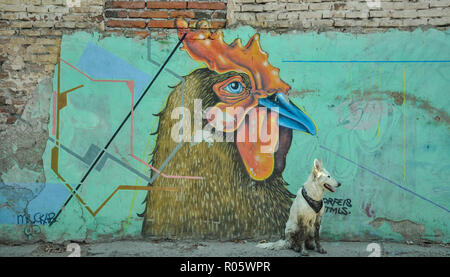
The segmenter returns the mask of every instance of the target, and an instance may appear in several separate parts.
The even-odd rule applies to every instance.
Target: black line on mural
[[[161,64],[155,60],[151,58],[151,33],[150,31],[147,40],[147,59],[152,63],[157,66],[161,66]],[[163,69],[166,71],[177,78],[181,80],[185,80],[183,78],[172,70],[168,68]]]
[[[154,174],[151,179],[149,183],[153,183],[153,182],[160,174],[165,167],[169,162],[175,155],[177,151],[181,148],[183,142],[179,142],[175,148],[169,155],[158,170],[160,171],[155,174]],[[173,71],[167,68],[165,70],[170,74],[177,78],[181,81],[182,85],[181,103],[181,107],[184,107],[184,103],[185,83],[185,78],[177,74]],[[149,30],[149,33],[147,41],[147,57],[150,62],[157,66],[161,66],[159,65],[161,64],[151,58],[151,33]],[[185,117],[184,116],[184,111],[182,111],[181,118]],[[180,131],[184,130],[183,129],[182,127]],[[182,37],[184,38],[186,34]]]
[[[91,144],[88,149],[84,156],[82,156],[74,152],[63,144],[59,143],[60,147],[69,154],[81,161],[85,164],[89,166],[93,162],[95,158],[102,150],[97,145]],[[134,168],[128,165],[113,155],[107,152],[106,151],[104,155],[95,167],[96,170],[100,172],[103,168],[108,159],[110,159],[123,167],[127,169],[139,177],[149,182],[151,182],[150,178],[144,175]],[[50,137],[49,140],[54,143],[56,143],[55,139]]]
[[[62,211],[65,207],[70,201],[73,197],[74,193],[76,193],[86,179],[112,142],[121,129],[129,119],[131,115],[131,110],[128,114],[114,133],[100,153],[90,167],[77,186],[60,209],[49,225],[50,227],[55,222]],[[168,57],[158,71],[133,107],[133,110],[135,110],[150,88],[158,77],[169,61],[172,57],[175,52],[179,47],[186,36],[185,33],[179,40],[177,44],[173,49]]]
[[[159,172],[155,172],[157,173],[153,175],[150,181],[150,183],[154,183],[152,182],[159,176],[162,171],[167,165],[171,159],[175,156],[176,152],[181,148],[182,144],[182,142],[180,141],[175,148],[169,155],[166,159],[162,164],[160,168],[159,167]],[[181,107],[184,107],[184,96],[185,80],[186,79],[182,78],[182,88],[181,103]],[[184,116],[184,112],[182,112],[181,117],[182,119]],[[183,129],[184,128],[180,128],[181,133]]]

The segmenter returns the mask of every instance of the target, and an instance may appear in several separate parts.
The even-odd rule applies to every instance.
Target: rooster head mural
[[[221,30],[212,33],[207,21],[198,21],[195,29],[189,29],[186,21],[178,18],[177,23],[179,38],[185,36],[182,49],[194,60],[204,63],[208,67],[198,69],[186,76],[184,84],[178,84],[169,95],[166,106],[159,114],[158,136],[152,159],[152,165],[175,177],[171,178],[159,176],[149,185],[179,188],[179,192],[152,191],[147,194],[142,234],[152,236],[186,238],[264,238],[279,237],[283,232],[288,217],[292,194],[286,188],[287,184],[282,177],[293,135],[295,129],[315,136],[317,129],[312,119],[288,98],[290,86],[280,79],[279,70],[269,63],[268,56],[260,47],[259,34],[255,34],[244,47],[238,38],[230,44],[225,43]],[[187,111],[195,111],[197,100],[201,100],[201,128],[210,130],[213,137],[221,136],[232,137],[232,141],[219,139],[214,144],[207,141],[184,143],[168,164],[166,159],[177,145],[171,136],[174,124],[173,110],[182,106]],[[191,138],[197,135],[188,126],[196,125],[195,118],[187,112],[183,116],[183,135]],[[190,178],[185,176],[198,176],[202,178]]]

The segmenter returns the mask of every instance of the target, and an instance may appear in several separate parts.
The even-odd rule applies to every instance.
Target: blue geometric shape
[[[81,70],[91,77],[95,79],[120,80],[134,80],[135,84],[135,99],[138,99],[146,87],[151,82],[152,77],[123,60],[91,42],[89,42],[86,47],[77,65]]]
[[[68,197],[69,193],[68,189],[60,183],[0,183],[0,204],[2,204],[0,210],[0,224],[26,224],[30,222],[36,225],[49,224],[51,220],[62,205],[65,199]],[[43,189],[39,191],[34,191],[30,189],[32,187],[39,187]],[[25,215],[25,208],[27,212],[30,220],[29,222]]]

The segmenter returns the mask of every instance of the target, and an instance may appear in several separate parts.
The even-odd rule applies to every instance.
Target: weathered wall
[[[111,30],[127,28],[135,29],[156,28],[175,28],[174,23],[174,19],[181,16],[187,19],[205,19],[209,20],[213,28],[221,28],[225,27],[226,11],[227,4],[226,1],[221,2],[217,1],[210,2],[206,1],[201,2],[193,1],[188,2],[184,1],[136,1],[132,2],[122,1],[117,2],[106,2],[105,9],[105,16],[107,20],[107,25]]]
[[[420,27],[444,28],[450,24],[450,1],[444,0],[433,1],[427,0],[418,0],[412,1],[406,0],[384,1],[380,0],[358,1],[301,0],[236,0],[229,2],[228,9],[229,25],[242,24],[257,27],[283,29],[290,29],[294,28],[306,30],[329,30],[369,32],[386,30],[390,28],[403,29],[410,29]]]
[[[241,156],[228,149],[222,154],[214,147],[225,143],[176,143],[159,139],[177,120],[162,129],[159,114],[171,94],[173,105],[182,103],[193,112],[192,82],[186,81],[185,97],[173,89],[186,76],[206,64],[196,61],[184,51],[176,50],[159,76],[155,75],[176,45],[178,38],[173,29],[174,17],[182,15],[189,20],[208,19],[216,27],[233,26],[224,30],[226,43],[241,37],[244,45],[258,31],[262,49],[269,54],[269,63],[280,70],[281,79],[291,87],[290,98],[306,111],[319,128],[316,137],[295,131],[282,176],[292,193],[296,193],[311,172],[313,158],[321,158],[329,172],[344,185],[334,194],[326,193],[322,234],[324,238],[354,240],[379,239],[448,242],[449,158],[441,153],[448,153],[449,119],[447,105],[449,58],[443,50],[449,48],[448,13],[449,1],[383,2],[381,8],[367,12],[388,17],[410,30],[385,30],[390,26],[369,25],[386,21],[375,16],[351,18],[353,10],[363,11],[363,3],[345,2],[338,10],[344,14],[343,19],[336,10],[337,3],[318,1],[260,3],[256,1],[200,2],[157,2],[131,1],[107,2],[90,1],[88,6],[68,8],[64,1],[34,1],[22,5],[2,0],[2,73],[0,103],[2,123],[0,131],[0,241],[15,241],[118,238],[145,235],[185,237],[187,233],[199,237],[231,238],[236,237],[278,237],[278,231],[244,232],[245,228],[220,218],[220,212],[227,209],[255,218],[274,220],[268,212],[278,203],[270,201],[253,206],[242,202],[229,191],[205,190],[217,175],[235,185],[233,192],[247,189],[248,183],[235,181],[234,176],[247,180],[245,168],[217,166],[221,164],[241,164]],[[307,15],[321,19],[301,26],[293,23],[286,28],[282,14],[303,18]],[[149,180],[163,191],[150,191],[149,201],[160,206],[150,206],[150,216],[138,217],[145,211]],[[114,135],[146,87],[157,76],[152,86],[120,130]],[[331,31],[315,33],[316,23],[332,19]],[[169,177],[171,175],[203,176],[203,181]],[[205,217],[201,209],[218,211],[217,216]],[[341,21],[357,25],[359,29],[335,25]],[[397,19],[402,10],[413,17]],[[92,168],[93,163],[106,145],[106,151]],[[256,20],[245,21],[244,14],[251,14]],[[213,201],[218,196],[227,201],[219,204]],[[74,198],[69,193],[81,183]],[[249,226],[259,226],[257,220],[248,221]],[[181,212],[192,218],[175,218]],[[160,176],[151,167],[163,168]],[[143,228],[144,219],[153,223]],[[57,221],[48,226],[60,210]],[[264,31],[263,27],[283,32]],[[419,30],[418,25],[433,27]],[[293,5],[303,9],[297,12]]]
[[[0,38],[2,46],[0,52],[1,75],[0,88],[0,131],[4,131],[7,124],[13,124],[22,113],[25,105],[32,97],[32,93],[35,89],[39,80],[52,75],[55,63],[59,55],[61,37],[63,33],[82,29],[95,30],[99,31],[103,30],[103,0],[81,0],[82,6],[78,7],[68,7],[65,0],[1,0],[0,5]]]

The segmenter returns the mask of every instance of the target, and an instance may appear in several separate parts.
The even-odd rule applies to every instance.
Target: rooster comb
[[[211,33],[209,21],[201,20],[196,23],[196,28],[193,30],[183,18],[177,18],[176,23],[180,39],[186,33],[182,49],[187,51],[191,58],[197,61],[204,62],[210,70],[216,71],[218,73],[224,73],[234,71],[247,74],[251,81],[252,86],[254,90],[263,90],[271,94],[277,92],[283,92],[287,93],[291,87],[279,78],[279,69],[271,65],[268,61],[268,54],[263,51],[260,46],[258,33],[252,36],[246,45],[242,47],[242,42],[238,37],[230,44],[225,43],[223,33],[221,30]]]

